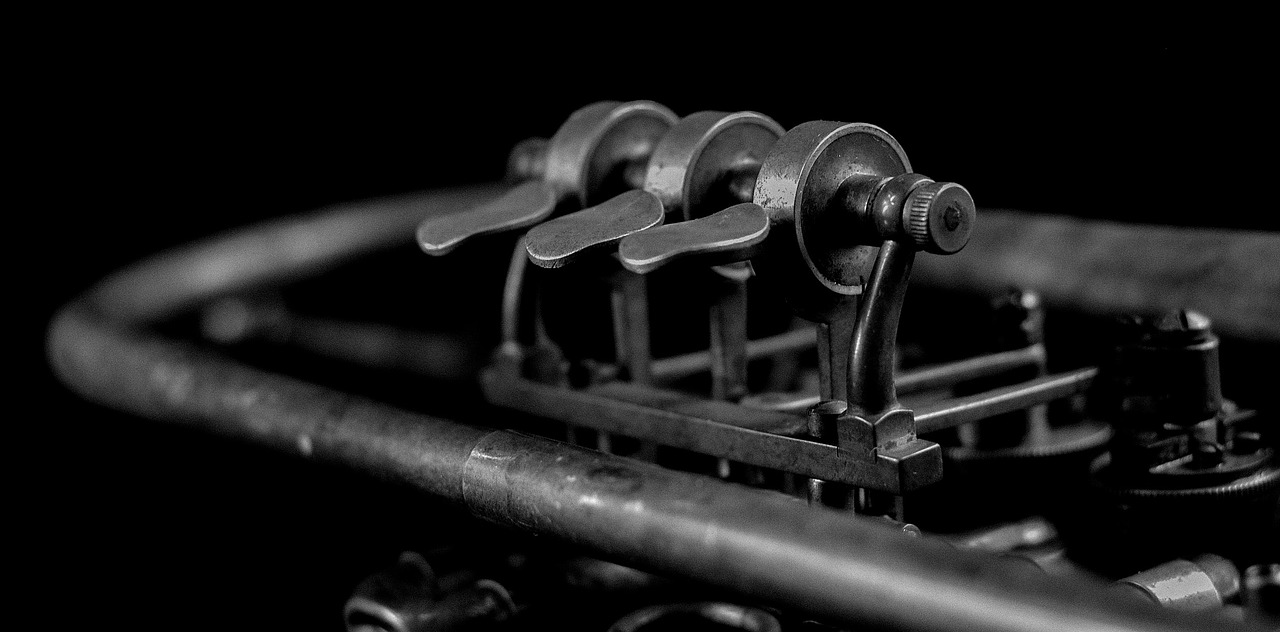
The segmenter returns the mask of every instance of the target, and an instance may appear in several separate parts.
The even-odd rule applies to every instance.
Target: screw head
[[[919,186],[911,192],[904,205],[904,226],[917,247],[936,254],[952,254],[962,249],[970,238],[976,216],[976,207],[971,196],[965,188],[959,184],[946,182],[929,182]]]

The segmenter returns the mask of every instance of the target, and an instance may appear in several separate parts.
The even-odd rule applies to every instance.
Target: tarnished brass
[[[1272,558],[1278,470],[1267,415],[1240,410],[1221,396],[1216,344],[1206,338],[1208,321],[1181,310],[1151,323],[1140,348],[1125,351],[1110,429],[1096,386],[1110,383],[1107,365],[1048,375],[1043,332],[1026,313],[1039,304],[1020,300],[1012,337],[1020,348],[895,374],[895,336],[917,253],[951,254],[965,247],[976,220],[968,190],[912,173],[900,148],[877,127],[811,122],[787,134],[759,114],[704,112],[679,122],[655,104],[609,102],[579,110],[553,139],[524,142],[511,152],[508,175],[521,184],[367,202],[267,224],[162,255],[108,278],[60,311],[49,328],[48,360],[58,376],[86,398],[130,413],[265,446],[322,464],[340,464],[451,503],[428,520],[459,511],[524,532],[490,547],[443,547],[439,581],[424,557],[410,555],[356,588],[344,614],[351,629],[453,629],[508,620],[517,628],[546,627],[532,601],[557,616],[600,596],[599,585],[557,580],[563,554],[600,556],[624,572],[611,591],[653,572],[687,603],[638,610],[617,625],[647,626],[656,613],[695,614],[711,623],[756,629],[848,627],[925,630],[1245,629],[1245,623],[1170,608],[1262,617],[1280,575]],[[396,325],[300,312],[282,298],[345,300],[324,286],[272,289],[399,246],[427,213],[438,213],[420,232],[424,249],[440,254],[482,233],[533,227],[516,245],[502,299],[502,342],[488,369],[475,373],[490,341],[471,345],[475,363],[450,365],[460,346],[432,343],[432,332],[409,328],[400,299],[386,306]],[[1115,229],[1007,218],[998,230],[1005,267],[1052,272],[1062,296],[1142,296],[1142,263],[1188,252],[1162,232],[1155,251],[1125,236],[1124,277],[1083,278],[1082,246],[1115,245]],[[711,310],[708,349],[651,361],[644,273],[664,264],[708,265],[728,260],[738,265],[680,278],[679,306]],[[757,263],[819,327],[746,342],[747,279]],[[563,354],[556,344],[601,328],[547,328],[544,320],[579,312],[579,295],[546,292],[547,286],[600,281],[611,284],[615,349],[594,342]],[[971,441],[976,424],[1063,400],[1043,441]],[[1058,516],[941,540],[966,523],[914,515],[967,513],[985,521],[996,504],[1023,512],[1025,486]],[[933,335],[964,343],[978,334],[950,302],[927,336],[902,342],[911,365],[954,357],[925,348]],[[746,398],[745,359],[768,358],[766,387],[820,394],[804,406]],[[398,537],[395,504],[377,501],[344,509],[367,515],[380,547]],[[1216,242],[1256,268],[1275,240],[1245,235]],[[619,257],[596,257],[586,275],[544,274],[527,264],[557,267],[617,245]],[[1069,559],[1118,582],[1118,599],[1093,578],[1054,575]],[[434,399],[431,388],[448,378],[479,378],[477,392]],[[1269,320],[1250,303],[1221,302],[1240,327]],[[351,394],[272,372],[258,365],[289,368],[356,389]],[[389,370],[411,380],[384,391],[408,411],[366,398],[383,393]],[[980,476],[992,465],[1019,485],[990,485]],[[437,408],[477,423],[467,426],[415,411]],[[191,333],[195,313],[203,314],[203,340],[172,340]],[[336,377],[312,375],[316,359],[345,372]],[[808,348],[817,344],[821,382],[815,385]],[[1024,554],[1036,564],[998,559],[993,552]],[[539,225],[545,217],[580,206],[587,210]],[[1187,268],[1201,283],[1231,280]],[[721,600],[768,606],[768,611],[726,606]],[[903,522],[905,503],[926,534]],[[426,531],[410,535],[415,544],[437,545]],[[672,380],[707,368],[711,379]],[[1240,288],[1264,287],[1265,269]],[[943,454],[950,489],[938,489]],[[1112,436],[1110,454],[1086,465]],[[1077,481],[1059,463],[1072,454]],[[704,332],[682,327],[680,344]]]
[[[547,217],[554,211],[559,199],[553,186],[541,180],[522,183],[492,202],[464,211],[430,219],[420,225],[417,235],[420,247],[429,254],[442,255],[450,252],[467,238],[522,228],[536,223]]]
[[[772,145],[783,133],[782,127],[769,118],[754,112],[731,113],[703,111],[678,120],[658,141],[648,161],[643,180],[637,187],[657,201],[659,211],[683,220],[705,216],[732,204],[751,201],[741,197],[742,187],[737,185],[745,178],[753,181],[762,159]],[[543,267],[559,267],[568,263],[580,253],[614,244],[628,236],[663,223],[646,221],[651,217],[647,199],[643,204],[643,219],[636,217],[639,192],[628,192],[598,205],[554,220],[529,235],[527,246],[530,260]],[[727,229],[734,214],[718,222]]]
[[[615,244],[621,235],[626,235],[661,225],[664,219],[663,206],[654,195],[645,191],[630,191],[610,199],[603,203],[556,219],[534,227],[526,237],[526,247],[530,260],[542,267],[553,268],[566,265],[589,251]]]
[[[913,174],[903,149],[884,131],[872,125],[813,121],[799,126],[768,144],[771,127],[755,125],[763,117],[749,113],[727,117],[703,112],[682,121],[660,143],[651,160],[645,187],[689,218],[701,217],[714,196],[728,200],[751,188],[753,203],[739,203],[705,217],[635,232],[620,239],[618,258],[627,269],[643,274],[680,259],[705,266],[755,258],[784,292],[800,316],[817,322],[822,400],[850,402],[839,433],[817,437],[870,457],[899,448],[929,455],[913,462],[926,479],[941,472],[940,453],[932,443],[917,438],[912,414],[898,406],[893,380],[893,353],[900,310],[917,248],[948,255],[966,244],[977,212],[965,188]],[[730,141],[751,142],[772,147],[759,164],[749,151],[735,149]],[[746,122],[736,136],[725,132],[733,121]],[[855,299],[869,285],[868,296],[860,303]],[[884,490],[899,488],[898,482],[875,487]]]
[[[857,234],[855,216],[831,204],[844,181],[857,176],[892,177],[912,172],[906,153],[887,132],[871,124],[813,121],[799,125],[784,136],[765,159],[756,182],[753,200],[768,212],[775,236],[755,267],[762,276],[776,278],[784,289],[793,308],[804,318],[818,322],[833,322],[841,313],[854,307],[854,297],[862,292],[878,250]],[[793,239],[782,239],[782,235],[794,235]]]
[[[685,220],[706,216],[734,204],[751,201],[750,197],[742,197],[741,188],[734,186],[739,179],[748,178],[753,182],[763,160],[773,146],[784,134],[783,128],[770,118],[755,112],[730,113],[707,111],[693,114],[681,120],[659,143],[650,159],[644,187],[659,197],[667,211]]]
[[[903,218],[905,229],[917,247],[928,252],[938,254],[952,254],[961,250],[968,242],[976,215],[976,208],[972,198],[965,188],[955,183],[927,182],[912,191],[904,205]]]
[[[636,234],[623,241],[619,249],[619,257],[626,268],[638,273],[650,272],[667,263],[688,256],[699,256],[699,262],[711,265],[745,260],[757,253],[769,232],[768,218],[763,209],[753,203],[742,203],[706,217],[672,225],[655,228]]]
[[[1114,585],[1116,590],[1144,597],[1167,608],[1182,610],[1208,610],[1220,607],[1240,592],[1241,580],[1239,571],[1230,561],[1215,555],[1205,554],[1192,561],[1179,559],[1168,562],[1117,581]]]
[[[649,159],[641,191],[630,191],[594,207],[553,220],[531,232],[525,241],[529,258],[539,266],[553,268],[565,265],[588,250],[602,250],[631,236],[646,235],[663,221],[663,212],[682,219],[701,218],[696,222],[685,222],[689,231],[660,231],[657,236],[647,237],[639,249],[639,264],[620,251],[619,258],[628,270],[647,272],[680,257],[702,255],[704,264],[738,262],[753,255],[768,233],[768,222],[760,208],[746,204],[703,217],[730,204],[749,202],[749,193],[763,157],[784,130],[770,118],[754,112],[723,113],[705,110],[681,119],[661,138]],[[713,397],[735,401],[746,394],[746,280],[752,273],[747,265],[713,267],[723,282],[712,281],[707,293],[711,297],[709,313],[710,319]],[[630,311],[640,311],[641,297],[629,300]],[[616,340],[632,337],[630,333],[617,328]],[[615,314],[629,306],[615,303]],[[656,254],[653,258],[644,256],[646,248]],[[677,243],[673,244],[666,235],[674,235]]]
[[[497,200],[459,213],[427,218],[417,229],[418,244],[427,254],[444,255],[470,237],[530,227],[551,216],[562,202],[573,199],[576,205],[587,205],[634,187],[635,165],[646,162],[656,142],[677,119],[668,108],[650,101],[615,102],[605,100],[575,111],[547,143],[522,144],[517,146],[512,162],[520,174],[540,178],[519,185]]]

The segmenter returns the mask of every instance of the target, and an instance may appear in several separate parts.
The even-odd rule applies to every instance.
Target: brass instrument
[[[342,599],[314,598],[347,630],[555,629],[938,630],[1245,630],[1275,626],[1279,476],[1273,403],[1252,387],[1268,375],[1243,378],[1237,402],[1223,364],[1233,348],[1271,349],[1280,339],[1280,237],[1260,230],[1142,225],[986,208],[979,187],[923,176],[952,168],[938,159],[913,161],[887,124],[774,118],[767,112],[679,108],[643,100],[580,103],[547,138],[511,143],[504,183],[442,187],[280,217],[173,249],[111,273],[57,311],[48,327],[47,360],[61,382],[88,401],[163,424],[128,422],[137,434],[172,424],[190,428],[147,441],[148,449],[213,442],[203,466],[225,449],[241,450],[251,472],[298,471],[330,480],[308,494],[334,494],[353,537]],[[242,528],[287,549],[294,536],[248,517]],[[211,437],[271,448],[269,456]],[[379,483],[351,482],[348,469]]]

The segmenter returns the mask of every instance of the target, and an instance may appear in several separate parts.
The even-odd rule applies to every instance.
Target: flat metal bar
[[[747,288],[745,279],[726,279],[717,279],[712,305],[709,309],[709,323],[712,389],[712,398],[718,400],[737,401],[747,394]]]
[[[953,362],[918,368],[901,372],[894,378],[898,394],[907,394],[954,386],[965,381],[996,376],[1021,368],[1038,365],[1043,362],[1045,353],[1042,345],[1036,344],[1026,348],[984,355]],[[797,412],[804,411],[820,401],[818,394],[805,397],[780,395],[769,399],[776,403],[768,406],[774,410]],[[765,407],[765,397],[757,396],[751,399],[761,403],[752,407]]]
[[[807,431],[805,419],[794,415],[750,409],[732,404],[647,388],[643,389],[622,382],[581,390],[565,389],[503,375],[490,371],[482,378],[487,399],[500,406],[565,422],[751,465],[787,471],[806,476],[853,484],[879,478],[871,466],[841,458],[837,446],[799,438]]]
[[[816,334],[812,328],[802,328],[773,336],[747,341],[746,346],[747,360],[754,360],[792,351],[799,351],[814,348],[816,344]],[[708,371],[711,365],[711,356],[709,351],[700,351],[653,360],[651,367],[652,376],[656,380],[669,381]]]
[[[834,400],[847,401],[848,395],[850,364],[855,328],[857,324],[856,313],[850,313],[829,322],[820,322],[815,324],[819,375],[819,394],[814,403],[823,400]]]
[[[896,377],[895,382],[899,394],[920,392],[954,386],[965,381],[997,376],[1021,368],[1038,365],[1044,361],[1046,355],[1042,344],[1035,344],[1025,348],[983,355],[958,361],[925,367],[902,372]]]
[[[1092,383],[1097,374],[1097,368],[1087,368],[1063,374],[1048,376],[1023,383],[921,407],[916,412],[917,433],[922,434],[941,430],[1044,403],[1086,391]]]
[[[611,280],[611,305],[617,362],[627,367],[630,379],[644,385],[651,381],[651,361],[647,281],[646,277],[623,269],[617,272]]]

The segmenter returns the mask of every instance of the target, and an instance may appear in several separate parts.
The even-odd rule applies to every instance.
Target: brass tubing
[[[1163,226],[1126,224],[998,210],[979,210],[980,225],[963,251],[947,257],[921,257],[914,272],[913,285],[994,296],[1014,287],[1037,291],[1049,307],[1093,314],[1161,313],[1189,307],[1208,315],[1218,333],[1247,340],[1280,343],[1280,265],[1280,234],[1257,231],[1182,228]]]
[[[177,343],[108,327],[81,308],[73,307],[58,316],[51,331],[50,355],[58,374],[87,398],[154,419],[189,424],[320,460],[336,462],[458,502],[481,517],[573,543],[616,562],[706,583],[834,621],[880,624],[914,630],[1230,630],[1226,622],[1190,617],[1172,617],[1142,603],[1125,604],[1097,586],[1040,575],[994,557],[957,551],[943,545],[906,537],[873,521],[833,511],[809,509],[783,494],[752,489],[516,433],[476,428],[409,412],[238,364]]]
[[[878,522],[823,509],[810,509],[782,494],[743,487],[520,434],[477,428],[409,412],[258,369],[135,329],[138,320],[162,317],[199,299],[251,283],[288,278],[402,236],[382,229],[402,219],[397,216],[385,224],[333,221],[320,228],[346,231],[342,236],[318,235],[309,251],[281,257],[252,253],[260,268],[237,265],[193,288],[165,279],[164,272],[195,264],[209,253],[233,255],[237,243],[255,244],[253,231],[163,256],[113,277],[56,315],[49,332],[48,354],[55,371],[68,386],[94,401],[149,418],[194,426],[320,460],[336,462],[464,504],[478,516],[575,544],[617,562],[700,581],[832,621],[877,624],[915,630],[1247,630],[1235,622],[1190,615],[1172,615],[1146,604],[1119,601],[1099,586],[1040,575],[990,556],[954,550],[945,545],[906,537]],[[403,221],[409,237],[416,221]],[[272,228],[290,233],[287,221]]]
[[[265,284],[280,283],[311,276],[362,255],[400,244],[414,244],[416,224],[429,214],[462,210],[497,196],[509,188],[501,185],[478,185],[411,194],[338,205],[302,215],[256,225],[166,252],[109,276],[91,289],[85,298],[112,320],[148,324],[198,306],[213,297],[228,295]]]

